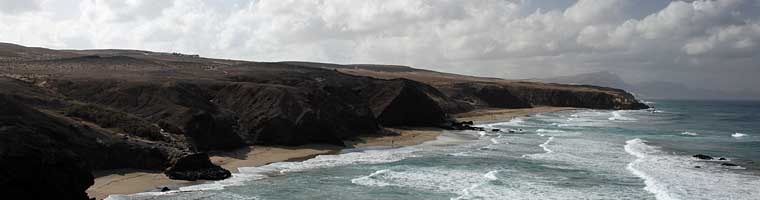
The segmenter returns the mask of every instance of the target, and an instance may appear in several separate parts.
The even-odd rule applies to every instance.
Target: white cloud
[[[756,11],[760,6],[757,0],[683,1],[670,1],[648,5],[635,0],[579,0],[575,2],[528,0],[515,1],[493,0],[469,1],[443,0],[315,0],[232,0],[223,2],[194,0],[160,1],[137,0],[119,1],[97,0],[66,0],[16,1],[0,0],[0,40],[26,45],[59,48],[127,48],[196,53],[206,56],[265,61],[290,60],[304,60],[347,63],[394,63],[455,72],[514,78],[524,78],[607,70],[620,72],[630,79],[667,79],[708,87],[730,88],[739,85],[760,84],[744,74],[760,72],[760,20]],[[709,86],[694,79],[711,76],[724,76]],[[715,68],[732,69],[713,73]],[[687,77],[682,70],[692,70]]]
[[[39,4],[38,0],[27,0],[23,1],[5,0],[0,0],[0,14],[15,14],[33,11],[39,9]]]

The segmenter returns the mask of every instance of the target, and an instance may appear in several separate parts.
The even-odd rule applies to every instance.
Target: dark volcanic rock
[[[341,95],[350,98],[352,94],[356,99],[343,99],[338,95],[331,95],[331,93],[346,93],[335,88],[331,91],[254,83],[237,83],[224,86],[217,94],[215,101],[219,102],[220,106],[236,111],[240,118],[239,122],[244,136],[250,143],[288,145],[296,145],[316,143],[343,145],[342,140],[361,132],[372,133],[379,130],[379,126],[366,105],[356,102],[359,97],[355,93]]]
[[[435,98],[442,99],[446,97],[435,89],[421,83],[405,79],[397,79],[387,84],[391,85],[383,88],[386,89],[377,95],[387,97],[380,100],[371,97],[370,101],[373,111],[381,124],[389,126],[401,126],[405,125],[420,126],[433,126],[444,123],[450,118],[448,116],[435,100]]]
[[[458,101],[464,102],[473,106],[478,107],[509,108],[529,108],[531,107],[530,103],[516,97],[505,87],[501,85],[493,83],[457,83],[459,84],[454,84],[449,87],[444,87],[444,91]]]
[[[87,199],[87,195],[84,191],[93,183],[93,177],[86,162],[73,152],[68,146],[71,141],[62,140],[58,138],[76,137],[75,129],[68,127],[56,120],[21,104],[15,102],[4,95],[0,95],[0,193],[8,198],[41,199]]]
[[[450,130],[469,130],[484,131],[485,129],[481,127],[474,127],[472,121],[467,121],[461,122],[452,120],[452,121],[438,127]]]
[[[190,138],[196,149],[201,151],[214,150],[233,149],[244,146],[245,142],[243,140],[237,133],[237,129],[238,125],[234,115],[230,113],[218,112],[214,114],[201,110],[189,115],[189,119],[184,124],[184,134]]]
[[[726,166],[731,167],[740,166],[732,163],[721,163],[721,166]]]
[[[577,89],[566,89],[570,86],[564,85],[560,85],[548,84],[542,87],[527,85],[516,84],[506,87],[510,92],[518,98],[535,106],[579,107],[597,109],[643,109],[650,108],[646,105],[639,102],[629,93],[623,90],[592,86],[581,86]]]
[[[215,165],[211,163],[207,154],[203,153],[196,153],[183,156],[175,161],[175,162],[165,173],[169,178],[174,179],[188,180],[192,181],[199,180],[218,180],[225,179],[231,176],[231,173],[227,170]]]
[[[713,157],[706,155],[701,154],[698,154],[691,156],[698,159],[707,160],[712,160],[713,158]]]
[[[139,117],[147,121],[160,121],[160,124],[143,125],[151,127],[166,127],[165,131],[175,134],[183,134],[187,136],[193,148],[201,151],[217,149],[234,149],[246,145],[237,132],[237,120],[233,113],[210,102],[211,97],[204,88],[204,84],[189,83],[182,81],[155,82],[91,79],[77,80],[67,80],[51,81],[50,84],[62,94],[79,101],[106,107],[119,113],[129,113],[126,115]],[[155,131],[150,134],[158,138],[165,137],[155,133]],[[122,124],[128,122],[122,119]]]

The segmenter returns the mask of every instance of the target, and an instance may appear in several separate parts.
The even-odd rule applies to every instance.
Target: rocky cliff
[[[451,122],[449,115],[481,108],[521,108],[539,105],[615,109],[633,109],[643,107],[625,91],[603,88],[525,83],[467,77],[441,77],[419,76],[420,73],[441,74],[402,66],[359,65],[375,71],[371,73],[357,73],[345,70],[355,68],[328,64],[316,66],[310,63],[265,63],[211,59],[141,51],[111,50],[61,51],[4,44],[0,60],[0,147],[0,187],[3,192],[30,191],[38,187],[55,188],[48,195],[61,195],[67,199],[80,199],[85,197],[83,192],[92,182],[91,170],[129,168],[164,171],[169,178],[190,180],[227,178],[231,173],[208,162],[207,151],[229,150],[254,144],[275,145],[327,144],[342,145],[344,140],[381,132],[383,126],[439,126]],[[393,75],[378,76],[378,71]]]
[[[293,64],[338,70],[345,73],[382,79],[391,79],[404,78],[427,84],[442,92],[448,97],[450,101],[438,102],[445,108],[448,113],[458,113],[480,108],[528,108],[536,106],[548,106],[573,107],[599,109],[642,109],[649,107],[639,102],[632,94],[620,89],[588,85],[574,85],[532,82],[507,80],[495,78],[477,77],[431,71],[398,66],[389,66],[389,70],[385,70],[376,65],[340,65],[319,63],[297,62],[288,62]]]

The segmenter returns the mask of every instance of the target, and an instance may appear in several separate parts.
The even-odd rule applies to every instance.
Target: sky
[[[651,0],[245,0],[23,0],[0,0],[0,42],[60,49],[116,48],[199,54],[204,57],[239,59],[255,61],[312,61],[348,64],[354,63],[396,64],[455,73],[513,79],[541,78],[604,71],[616,73],[628,82],[669,81],[697,88],[737,92],[760,96],[760,46],[760,0],[693,0],[687,1]]]

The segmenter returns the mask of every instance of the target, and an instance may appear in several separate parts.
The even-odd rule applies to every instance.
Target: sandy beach
[[[344,147],[325,145],[305,145],[292,147],[278,146],[254,146],[231,152],[210,152],[212,162],[234,173],[238,173],[238,168],[260,166],[276,162],[297,161],[312,158],[318,155],[339,153]],[[89,196],[98,199],[103,199],[112,194],[130,194],[158,190],[163,187],[176,188],[182,186],[202,183],[203,181],[194,182],[170,179],[160,172],[151,172],[129,169],[122,169],[93,172],[96,177],[95,182],[87,191]],[[440,133],[440,129],[428,128],[417,128],[413,129],[399,128],[387,128],[399,135],[375,136],[363,136],[351,141],[346,141],[348,148],[357,148],[379,146],[399,147],[415,145],[435,139]]]
[[[465,113],[455,114],[454,116],[457,120],[462,121],[472,121],[476,124],[480,124],[498,122],[518,117],[523,117],[541,113],[556,112],[560,111],[577,109],[579,108],[567,107],[533,107],[535,108],[513,109],[485,109],[477,110]]]
[[[399,147],[415,145],[428,141],[435,140],[441,133],[441,129],[435,128],[401,127],[399,128],[385,128],[390,131],[398,133],[397,135],[375,136],[362,136],[350,141],[346,141],[347,147],[343,147],[327,145],[308,145],[291,147],[279,146],[253,146],[230,152],[210,152],[212,162],[234,173],[238,173],[238,168],[260,166],[276,162],[297,161],[308,159],[319,155],[339,153],[343,148],[358,148],[382,146],[393,147]],[[88,195],[97,199],[103,199],[112,194],[130,194],[158,190],[163,187],[175,188],[187,185],[202,183],[203,181],[195,182],[169,179],[162,172],[151,172],[128,169],[114,170],[93,172],[96,177],[94,185],[87,190]],[[480,110],[454,115],[456,119],[462,121],[473,121],[479,124],[507,120],[516,117],[527,116],[539,113],[567,110],[575,108],[559,107],[538,107],[525,109],[494,109]]]

